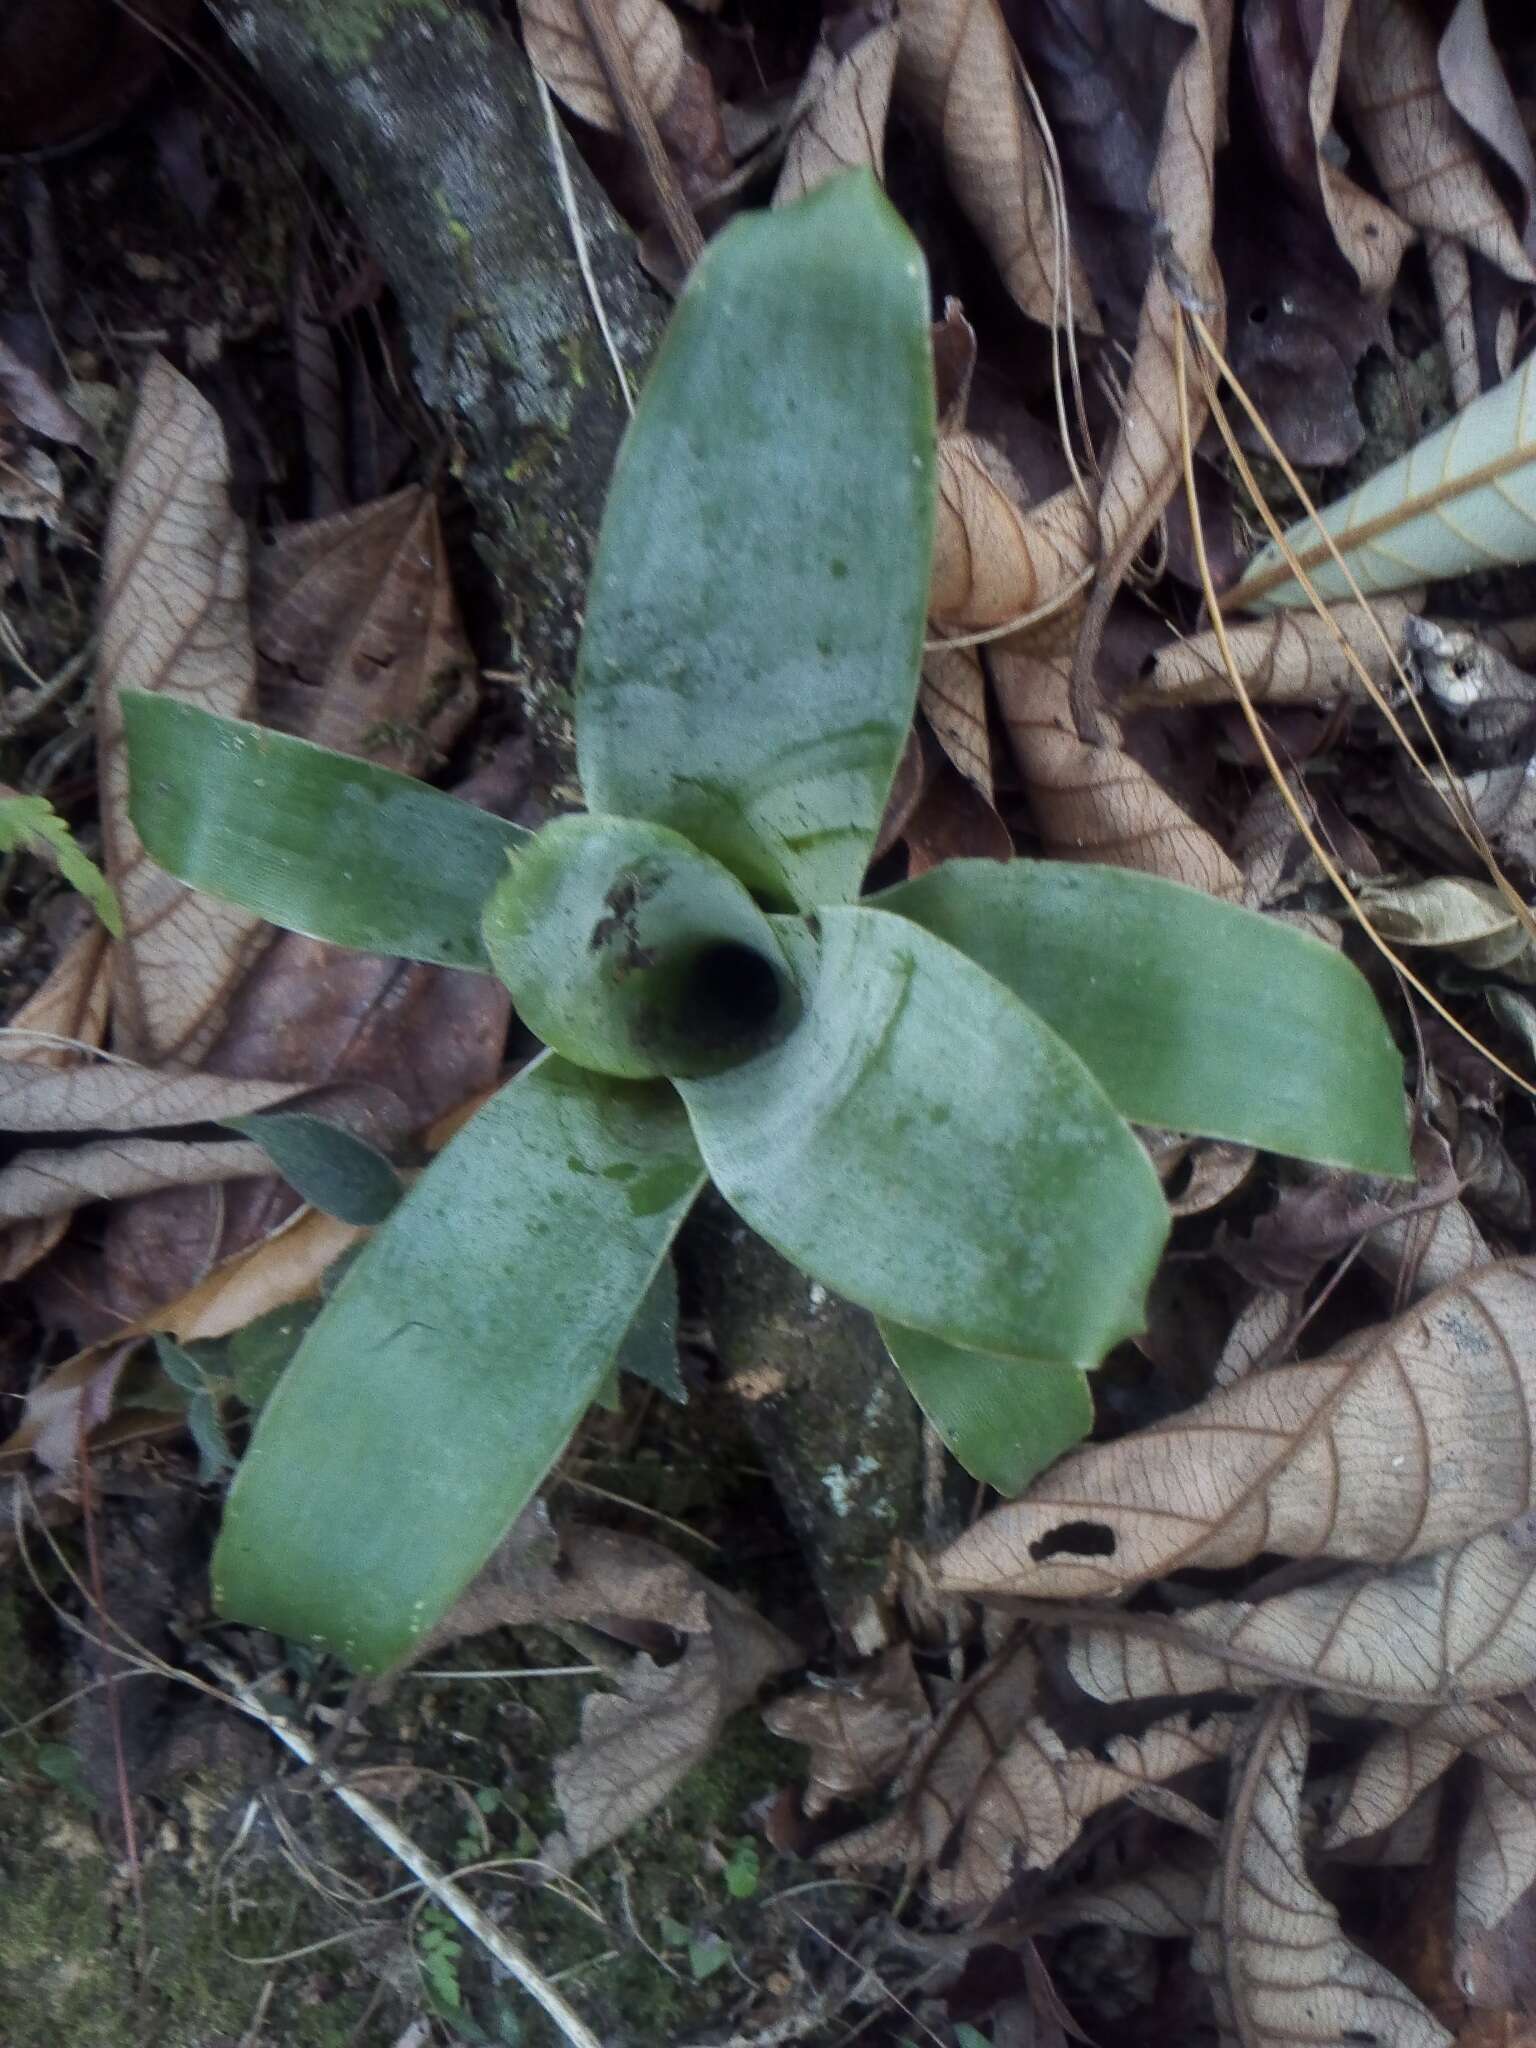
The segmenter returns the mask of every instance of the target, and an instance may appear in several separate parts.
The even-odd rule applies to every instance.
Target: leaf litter
[[[792,27],[751,6],[748,42],[716,10],[531,0],[520,13],[529,54],[632,219],[658,214],[637,100],[705,233],[776,183],[784,200],[852,162],[875,166],[922,236],[943,295],[939,518],[921,715],[883,857],[914,874],[951,852],[1117,861],[1301,920],[1358,953],[1359,934],[1232,713],[1234,666],[1364,913],[1471,1030],[1524,1074],[1536,1043],[1529,928],[1486,852],[1525,890],[1536,870],[1529,594],[1491,579],[1233,622],[1223,647],[1192,580],[1173,345],[1195,315],[1229,351],[1286,451],[1334,496],[1484,393],[1529,348],[1533,179],[1522,47],[1499,9],[1395,0],[968,0],[847,9]],[[1397,1188],[1168,1140],[1178,1258],[1210,1301],[1195,1355],[1126,1351],[1100,1376],[1097,1433],[1012,1502],[942,1505],[912,1531],[885,1637],[866,1662],[797,1616],[799,1641],[656,1542],[568,1518],[521,1533],[466,1598],[452,1631],[587,1629],[624,1652],[555,1766],[556,1860],[594,1859],[664,1805],[764,1686],[796,1840],[831,1872],[904,1873],[914,1912],[1019,1960],[1032,1942],[1090,2033],[1244,2041],[1515,2041],[1533,1988],[1517,1957],[1536,1867],[1529,1129],[1516,1089],[1385,985],[1418,1108],[1417,1185]],[[150,1330],[209,1346],[311,1298],[360,1231],[299,1203],[254,1146],[208,1124],[308,1107],[395,1150],[496,1079],[509,1021],[495,992],[462,977],[330,953],[182,892],[142,862],[123,808],[115,691],[148,685],[423,773],[472,767],[465,793],[503,807],[519,800],[520,758],[460,739],[486,725],[437,490],[415,483],[250,543],[228,409],[158,357],[147,363],[106,526],[96,682],[103,861],[126,915],[122,942],[67,921],[0,1039],[0,1115],[19,1140],[0,1170],[0,1272],[84,1348],[36,1378],[6,1453],[67,1493],[82,1432],[179,1427],[145,1405],[129,1352]],[[0,333],[0,454],[30,495],[8,522],[0,579],[30,601],[62,546],[95,441],[82,400]],[[1405,1963],[1371,1918],[1388,1870],[1426,1858],[1425,1947],[1439,1973]],[[1230,485],[1197,378],[1188,389],[1212,559],[1231,561]],[[953,1998],[951,1981],[922,2010],[942,2030],[1050,2011],[1029,1989]],[[1122,2010],[1076,1975],[1085,1929],[1131,1944],[1138,1988]],[[1431,727],[1444,755],[1427,776],[1406,761],[1388,714]],[[741,2004],[763,2042],[796,2003],[793,1983]],[[7,760],[7,768],[74,833],[83,810]],[[1383,422],[1358,363],[1368,349],[1399,388]],[[1304,509],[1265,467],[1282,525]]]

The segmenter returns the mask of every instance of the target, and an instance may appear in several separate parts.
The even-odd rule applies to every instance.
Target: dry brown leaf
[[[1457,409],[1464,408],[1480,395],[1482,388],[1469,258],[1464,244],[1446,235],[1430,233],[1425,236],[1426,255],[1440,321],[1450,378],[1452,402]]]
[[[992,804],[995,797],[986,701],[986,680],[978,650],[971,647],[934,649],[924,656],[919,702],[939,743],[957,770]]]
[[[951,188],[992,256],[1011,295],[1026,313],[1047,325],[1071,321],[1088,333],[1102,331],[1086,276],[1068,244],[1063,243],[1049,195],[1053,170],[1020,82],[1020,61],[997,0],[902,0],[897,88],[941,145]]]
[[[1316,1362],[1250,1375],[1170,1420],[1058,1461],[1021,1499],[996,1509],[942,1553],[933,1569],[942,1592],[1059,1598],[1112,1597],[1179,1569],[1232,1567],[1265,1553],[1389,1564],[1437,1551],[1508,1523],[1536,1503],[1531,1437],[1536,1397],[1536,1259],[1495,1263]]]
[[[1309,1736],[1306,1710],[1298,1696],[1280,1695],[1255,1716],[1237,1755],[1218,1865],[1208,1895],[1206,1919],[1192,1946],[1191,1962],[1210,1985],[1222,2040],[1252,2048],[1334,2048],[1348,2040],[1389,2043],[1395,2048],[1438,2048],[1452,2039],[1394,1975],[1343,1938],[1336,1913],[1307,1875],[1301,1832],[1301,1795]]]
[[[1378,1869],[1418,1867],[1431,1863],[1437,1854],[1446,1802],[1444,1780],[1438,1777],[1420,1792],[1401,1815],[1394,1819],[1382,1832],[1360,1838],[1328,1852],[1333,1860],[1366,1868]],[[1308,1788],[1309,1805],[1330,1789],[1325,1784]]]
[[[1293,1327],[1298,1315],[1298,1295],[1285,1289],[1259,1288],[1239,1312],[1229,1330],[1211,1375],[1214,1388],[1229,1387],[1257,1368],[1290,1362],[1284,1352],[1294,1353]]]
[[[1329,705],[1340,701],[1367,702],[1370,696],[1344,649],[1350,650],[1383,692],[1394,688],[1394,667],[1371,620],[1377,619],[1389,645],[1400,652],[1408,607],[1399,599],[1380,599],[1369,608],[1352,604],[1331,607],[1326,620],[1309,610],[1276,612],[1259,621],[1227,627],[1225,636],[1235,664],[1254,702],[1271,705]],[[1209,631],[1168,645],[1153,656],[1136,687],[1118,701],[1126,709],[1222,705],[1236,701],[1216,635]]]
[[[1214,840],[1152,776],[1116,744],[1106,721],[1107,744],[1095,746],[1078,739],[1070,707],[1071,635],[1059,629],[1053,642],[1041,633],[1026,649],[993,652],[992,668],[996,697],[1038,830],[1048,850],[1061,857],[1121,865],[1184,882],[1218,896],[1240,900],[1244,887],[1241,872]]]
[[[1438,1735],[1418,1724],[1388,1729],[1373,1741],[1352,1773],[1345,1797],[1328,1823],[1324,1845],[1334,1853],[1394,1828],[1464,1752],[1461,1743]]]
[[[1343,42],[1339,95],[1391,205],[1401,218],[1427,233],[1456,238],[1517,281],[1536,281],[1535,273],[1473,141],[1448,102],[1439,74],[1434,34],[1425,18],[1404,0],[1355,0]]]
[[[1087,582],[1097,546],[1093,513],[1075,488],[1066,488],[1029,509],[1025,487],[1000,452],[976,435],[957,433],[940,437],[937,456],[935,541],[929,611],[936,625],[955,633],[987,630],[1068,601]]]
[[[350,511],[281,528],[252,562],[252,610],[256,649],[263,663],[260,700],[268,723],[322,745],[409,772],[420,772],[451,745],[475,710],[475,661],[460,624],[435,497],[419,485]]]
[[[846,1679],[816,1679],[765,1709],[763,1720],[770,1732],[782,1739],[806,1745],[810,1751],[802,1806],[813,1819],[839,1800],[859,1795],[887,1781],[905,1762],[915,1742],[929,1730],[933,1717],[913,1662],[910,1644],[900,1643],[886,1650],[868,1672]]]
[[[1194,1936],[1203,1920],[1210,1881],[1210,1853],[1193,1848],[1186,1861],[1160,1863],[1145,1871],[1104,1884],[1071,1891],[1051,1901],[1030,1924],[1041,1932],[1082,1925],[1100,1925],[1153,1939],[1180,1939]]]
[[[271,1161],[258,1145],[243,1141],[178,1141],[126,1138],[58,1150],[32,1149],[0,1168],[0,1224],[66,1216],[84,1205],[99,1201],[115,1201],[173,1187],[210,1184],[271,1174]]]
[[[536,1500],[522,1514],[445,1617],[423,1636],[412,1655],[415,1664],[437,1654],[446,1644],[496,1628],[572,1620],[616,1634],[628,1623],[692,1634],[709,1628],[708,1583],[693,1568],[661,1546],[626,1534],[574,1524],[556,1527],[543,1500]]]
[[[247,716],[253,708],[255,660],[246,619],[246,544],[244,530],[229,503],[227,451],[218,415],[189,382],[157,356],[145,372],[135,419],[113,497],[106,538],[97,697],[98,745],[106,867],[122,906],[126,934],[115,955],[112,1040],[119,1051],[149,1063],[195,1063],[218,1034],[230,992],[273,935],[261,919],[183,887],[149,861],[128,817],[120,692],[146,689],[224,715]]]
[[[1173,347],[1182,298],[1199,302],[1218,345],[1225,336],[1225,291],[1212,249],[1215,148],[1225,125],[1225,68],[1230,32],[1230,0],[1146,0],[1156,11],[1194,31],[1169,83],[1160,142],[1147,199],[1152,217],[1168,238],[1167,249],[1153,262],[1143,299],[1122,416],[1104,475],[1098,519],[1102,558],[1096,603],[1102,606],[1123,579],[1138,549],[1162,512],[1182,474]],[[1191,379],[1190,433],[1199,436],[1205,408]]]
[[[42,987],[13,1015],[0,1039],[0,1060],[17,1060],[64,1069],[78,1063],[103,1042],[106,1030],[111,976],[110,950],[106,931],[94,921],[65,950]],[[56,1247],[68,1227],[66,1215],[19,1224],[0,1235],[0,1285],[18,1278]]]
[[[556,1758],[553,1781],[565,1832],[545,1845],[545,1854],[561,1865],[580,1859],[617,1838],[665,1799],[686,1773],[710,1754],[728,1716],[751,1702],[762,1683],[802,1662],[795,1645],[737,1598],[712,1585],[707,1587],[707,1627],[691,1637],[681,1659],[663,1667],[644,1654],[636,1657],[622,1681],[622,1696],[593,1694],[584,1703],[580,1743]]]
[[[1187,1152],[1188,1174],[1176,1192],[1169,1197],[1170,1214],[1183,1217],[1205,1213],[1227,1199],[1247,1181],[1256,1164],[1257,1154],[1253,1148],[1228,1141],[1202,1139],[1191,1142]]]
[[[1536,1681],[1536,1558],[1495,1532],[1392,1568],[1348,1567],[1325,1580],[1258,1604],[1240,1601],[1212,1602],[1174,1624],[1138,1616],[1076,1629],[1068,1655],[1072,1673],[1085,1690],[1101,1701],[1182,1697],[1208,1691],[1262,1691],[1285,1685],[1326,1687],[1343,1712],[1462,1704],[1498,1698]]]
[[[680,173],[685,190],[697,197],[732,173],[713,82],[706,68],[689,54],[679,23],[661,0],[603,0],[618,38],[626,50],[640,95]],[[551,90],[583,119],[611,134],[624,135],[626,123],[611,94],[602,66],[588,36],[578,0],[518,0],[527,54]]]
[[[801,105],[788,141],[773,199],[774,207],[790,204],[838,172],[864,166],[883,176],[884,138],[900,37],[895,21],[885,19],[839,55],[824,38],[813,55],[801,95]]]
[[[1342,49],[1353,0],[1324,0],[1308,91],[1308,115],[1312,133],[1318,182],[1323,204],[1339,248],[1356,273],[1362,293],[1386,292],[1394,282],[1403,256],[1413,239],[1412,229],[1387,206],[1367,192],[1335,162],[1333,119]]]
[[[233,1079],[214,1074],[162,1072],[117,1063],[59,1070],[19,1059],[0,1064],[0,1130],[44,1132],[128,1132],[193,1124],[256,1113],[294,1096],[306,1083]]]
[[[936,1866],[952,1834],[970,1809],[982,1779],[1034,1711],[1039,1681],[1039,1665],[1031,1648],[1020,1639],[1005,1647],[956,1695],[918,1747],[892,1789],[899,1802],[897,1811],[824,1847],[817,1860],[841,1869],[875,1869],[894,1864],[905,1865],[909,1873]]]

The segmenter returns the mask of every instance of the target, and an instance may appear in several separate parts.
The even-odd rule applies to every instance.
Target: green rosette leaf
[[[782,1043],[723,1076],[679,1083],[705,1163],[721,1192],[753,1228],[816,1279],[892,1322],[985,1352],[1093,1366],[1113,1344],[1143,1326],[1145,1295],[1168,1230],[1168,1212],[1147,1155],[1084,1065],[1063,1041],[981,968],[919,926],[875,908],[835,908],[819,915],[819,952],[800,1025]]]
[[[790,208],[741,216],[704,251],[672,320],[615,467],[586,612],[578,682],[577,730],[580,773],[591,809],[670,825],[714,855],[768,901],[805,908],[856,896],[914,710],[931,563],[935,429],[927,280],[920,250],[868,171],[832,180]]]
[[[545,1055],[492,1099],[429,1167],[359,1256],[309,1330],[262,1413],[233,1488],[213,1564],[214,1600],[222,1613],[334,1651],[363,1673],[391,1669],[449,1606],[538,1487],[602,1384],[704,1175],[685,1117],[669,1087],[609,1081]]]
[[[1114,867],[1062,862],[951,862],[875,898],[880,908],[907,918],[966,953],[1033,1010],[1076,1051],[1123,1114],[1136,1122],[1239,1142],[1362,1172],[1411,1178],[1400,1056],[1367,981],[1342,954],[1303,931],[1174,882]]]
[[[528,840],[528,832],[407,776],[293,737],[151,694],[125,691],[122,695],[130,775],[129,815],[151,858],[184,883],[255,912],[276,925],[339,945],[443,965],[488,971],[480,930],[484,902],[505,871],[507,853]]]

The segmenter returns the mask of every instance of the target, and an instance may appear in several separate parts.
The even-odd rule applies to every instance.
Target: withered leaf
[[[993,651],[992,670],[998,703],[1037,827],[1049,851],[1065,858],[1107,862],[1165,876],[1227,898],[1242,898],[1242,874],[1217,843],[1139,763],[1112,742],[1094,746],[1077,737],[1070,701],[1071,636],[1058,633],[1053,644],[1041,633],[1025,648]]]
[[[1217,1871],[1212,1876],[1205,1923],[1195,1938],[1190,1959],[1211,1988],[1222,2040],[1253,2048],[1331,2048],[1350,2040],[1392,2043],[1395,2048],[1439,2048],[1451,2039],[1396,1977],[1344,1938],[1335,1912],[1307,1875],[1301,1835],[1301,1793],[1309,1735],[1306,1710],[1298,1697],[1281,1694],[1255,1717],[1237,1755]]]
[[[612,1841],[656,1807],[691,1768],[710,1753],[729,1715],[751,1702],[761,1684],[801,1662],[797,1647],[743,1603],[712,1584],[706,1589],[707,1623],[676,1662],[662,1667],[644,1655],[637,1656],[623,1680],[623,1696],[592,1694],[584,1704],[580,1742],[557,1758],[554,1769],[555,1790],[565,1833],[545,1846],[545,1853],[562,1862],[583,1857]]]
[[[1063,216],[1053,210],[1049,196],[1053,169],[1020,83],[1018,58],[997,0],[902,0],[897,87],[940,143],[952,189],[997,264],[1004,283],[1024,312],[1050,326],[1070,320],[1090,333],[1101,331],[1086,276],[1062,233]]]
[[[879,21],[847,51],[837,55],[824,38],[813,55],[773,199],[774,206],[789,204],[840,171],[863,166],[883,174],[884,138],[900,37],[895,20]]]
[[[1187,1861],[1163,1863],[1122,1879],[1074,1890],[1052,1900],[1031,1924],[1043,1931],[1086,1924],[1106,1926],[1153,1939],[1179,1939],[1194,1936],[1203,1919],[1210,1880],[1210,1853],[1193,1847]]]
[[[1536,1404],[1536,1261],[1514,1259],[1490,1265],[1318,1361],[1249,1376],[1168,1421],[1060,1460],[1021,1499],[996,1509],[940,1555],[934,1570],[942,1591],[1041,1597],[1113,1596],[1179,1569],[1231,1567],[1265,1553],[1389,1564],[1448,1547],[1508,1523],[1536,1503],[1530,1420]]]
[[[57,1069],[33,1060],[14,1059],[0,1065],[0,1130],[45,1132],[130,1131],[187,1125],[259,1112],[300,1093],[305,1083],[235,1079],[213,1074],[152,1071],[121,1063]]]
[[[1379,689],[1389,694],[1395,685],[1392,661],[1383,643],[1400,652],[1408,607],[1399,599],[1383,599],[1368,608],[1352,604],[1332,607],[1326,620],[1309,610],[1276,612],[1261,620],[1226,628],[1226,637],[1236,666],[1253,702],[1271,705],[1327,705],[1342,701],[1368,701],[1369,694],[1348,654],[1352,653]],[[1168,645],[1153,656],[1140,682],[1119,701],[1127,708],[1203,706],[1236,701],[1216,634],[1208,631]]]
[[[346,513],[282,527],[252,561],[252,606],[263,712],[270,724],[319,744],[409,772],[419,772],[450,746],[472,714],[476,700],[474,660],[460,624],[435,497],[419,485]]]
[[[932,1714],[913,1662],[910,1644],[900,1643],[885,1651],[869,1671],[844,1680],[815,1680],[767,1708],[762,1719],[771,1733],[810,1748],[802,1808],[813,1819],[840,1799],[856,1796],[886,1781],[904,1763],[914,1743],[931,1728]]]
[[[1209,1691],[1263,1691],[1279,1686],[1322,1686],[1336,1699],[1373,1702],[1373,1709],[1473,1703],[1509,1694],[1536,1680],[1536,1557],[1517,1549],[1501,1530],[1389,1569],[1349,1566],[1323,1581],[1261,1602],[1220,1601],[1201,1607],[1175,1624],[1138,1616],[1075,1629],[1068,1657],[1073,1676],[1093,1697],[1103,1700],[1179,1697]]]
[[[729,175],[732,168],[713,85],[707,69],[689,54],[679,22],[661,0],[606,0],[613,26],[627,53],[639,92],[680,172],[686,190],[699,194]],[[578,0],[520,0],[519,11],[529,58],[552,91],[583,119],[611,134],[624,134],[625,122],[611,95],[603,68],[587,34]]]
[[[1076,488],[1065,488],[1031,509],[1023,485],[999,451],[975,435],[958,433],[940,437],[937,460],[935,543],[929,609],[935,624],[957,633],[999,627],[1070,599],[1088,580],[1097,547],[1093,514]]]
[[[178,1141],[126,1137],[64,1150],[32,1149],[0,1168],[0,1224],[64,1216],[91,1202],[119,1200],[172,1187],[207,1184],[266,1175],[272,1164],[258,1145],[235,1141]]]
[[[978,650],[973,647],[937,648],[924,655],[919,702],[940,745],[957,770],[992,804],[995,797],[986,705],[986,681]]]
[[[113,497],[106,538],[98,677],[97,726],[106,867],[122,907],[126,935],[115,956],[112,1038],[118,1050],[143,1061],[195,1063],[217,1035],[230,991],[273,935],[255,916],[182,887],[149,861],[129,819],[120,691],[151,690],[226,716],[248,716],[253,708],[255,660],[246,619],[246,540],[228,498],[226,448],[218,416],[190,382],[156,356],[145,373],[137,412]]]

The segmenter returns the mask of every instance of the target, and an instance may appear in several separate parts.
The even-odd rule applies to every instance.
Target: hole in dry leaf
[[[1087,1521],[1063,1523],[1029,1545],[1031,1559],[1040,1562],[1064,1553],[1089,1557],[1114,1555],[1117,1539],[1114,1530],[1104,1524]]]

